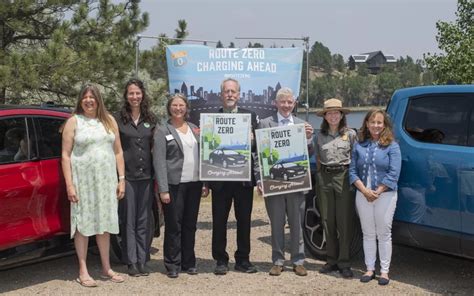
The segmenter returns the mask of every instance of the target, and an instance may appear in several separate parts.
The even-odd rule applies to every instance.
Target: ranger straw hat
[[[316,112],[316,115],[322,117],[324,116],[326,112],[331,111],[339,111],[345,114],[349,113],[350,111],[349,109],[345,108],[342,107],[342,103],[341,100],[333,98],[329,99],[324,102],[323,110]]]

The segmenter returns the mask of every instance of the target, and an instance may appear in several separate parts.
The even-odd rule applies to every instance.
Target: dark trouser
[[[348,168],[338,172],[326,172],[323,167],[318,173],[318,177],[317,181],[320,205],[319,206],[326,235],[327,263],[331,264],[336,264],[341,268],[350,267],[350,246],[353,235],[355,209],[354,192],[349,183]]]
[[[119,203],[119,209],[122,255],[122,262],[126,264],[144,263],[150,259],[150,236],[152,224],[150,219],[153,215],[152,211],[153,193],[153,180],[132,181],[126,180],[125,197]]]
[[[164,246],[164,262],[165,266],[168,271],[175,271],[186,270],[190,268],[196,267],[196,259],[194,250],[195,244],[195,235],[202,190],[202,182],[188,182],[177,185],[169,185],[170,203],[163,205],[165,223]]]
[[[253,187],[244,187],[241,182],[224,182],[224,185],[218,190],[213,190],[212,195],[212,218],[213,222],[212,243],[212,255],[218,264],[227,264],[229,260],[229,256],[226,251],[227,239],[227,223],[232,201],[234,201],[234,210],[237,223],[237,249],[234,255],[236,263],[249,262],[250,246],[251,215],[253,204]]]

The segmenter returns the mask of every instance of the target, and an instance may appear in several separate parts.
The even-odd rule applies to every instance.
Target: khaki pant
[[[327,262],[332,265],[337,264],[339,268],[350,267],[350,245],[353,237],[353,233],[355,212],[355,202],[354,200],[355,192],[349,183],[348,168],[338,172],[326,172],[323,167],[317,174],[317,191],[320,211],[322,220],[326,235]]]

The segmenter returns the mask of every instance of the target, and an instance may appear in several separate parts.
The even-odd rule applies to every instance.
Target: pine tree
[[[45,101],[73,104],[81,85],[85,82],[92,82],[102,85],[106,98],[115,98],[121,95],[115,91],[130,74],[134,64],[136,34],[144,30],[148,24],[148,14],[139,12],[139,0],[132,0],[116,4],[106,0],[66,0],[46,1],[21,0],[17,1],[2,1],[0,5],[0,73],[0,103],[12,103],[27,103]]]

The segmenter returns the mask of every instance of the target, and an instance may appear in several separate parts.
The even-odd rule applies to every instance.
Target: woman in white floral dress
[[[82,90],[73,116],[66,123],[63,131],[62,150],[62,167],[66,183],[68,199],[71,203],[71,238],[73,238],[79,262],[79,276],[77,280],[81,285],[88,287],[94,287],[98,284],[89,274],[86,263],[89,236],[96,235],[97,244],[99,248],[102,266],[101,278],[108,279],[114,282],[124,282],[123,277],[113,271],[110,266],[109,254],[110,244],[110,233],[115,234],[119,232],[117,208],[119,199],[123,198],[125,190],[124,177],[124,163],[117,123],[114,119],[106,110],[98,88],[93,85],[86,85]],[[117,182],[117,172],[119,176]]]

